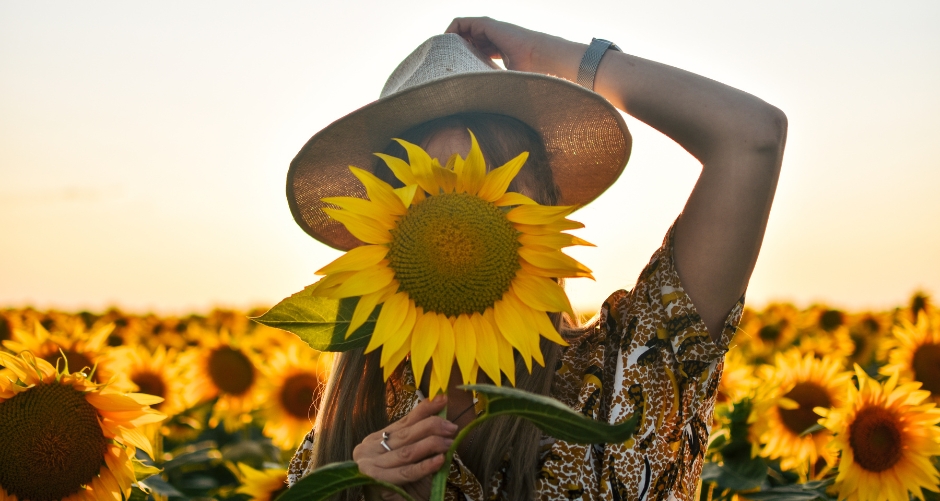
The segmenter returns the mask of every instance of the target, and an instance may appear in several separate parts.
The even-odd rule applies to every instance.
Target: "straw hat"
[[[540,134],[548,152],[555,182],[560,188],[560,205],[583,205],[596,198],[618,178],[629,158],[632,140],[623,118],[609,102],[598,94],[563,79],[534,73],[503,70],[457,34],[445,34],[431,37],[405,59],[390,76],[378,100],[337,120],[313,136],[292,161],[287,176],[287,197],[293,216],[302,229],[318,240],[343,251],[361,245],[342,225],[324,214],[322,198],[336,196],[366,197],[364,188],[347,168],[351,165],[371,171],[375,160],[373,153],[384,150],[392,138],[418,124],[456,113],[477,112],[507,115],[527,124]]]

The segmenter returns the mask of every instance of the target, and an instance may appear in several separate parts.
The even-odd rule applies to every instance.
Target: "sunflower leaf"
[[[281,495],[277,497],[277,501],[313,501],[326,500],[338,493],[350,488],[373,485],[383,487],[397,493],[405,499],[414,501],[414,499],[397,486],[377,480],[361,473],[353,460],[348,462],[333,463],[322,467],[308,474]]]
[[[622,443],[633,435],[638,422],[638,414],[620,423],[614,424],[594,420],[574,411],[556,399],[530,393],[510,387],[498,387],[490,385],[466,385],[459,388],[474,391],[486,398],[486,406],[485,415],[491,416],[510,415],[523,418],[531,422],[548,435],[567,442],[583,444],[614,443]]]
[[[360,297],[345,298],[340,300],[311,295],[311,286],[285,299],[260,316],[251,319],[263,325],[291,332],[315,349],[321,351],[340,352],[366,346],[374,329],[382,305],[376,307],[362,326],[347,338],[346,333]]]
[[[138,459],[136,458],[132,458],[133,469],[136,481],[144,480],[154,475],[161,473],[163,470],[154,466],[146,464]]]

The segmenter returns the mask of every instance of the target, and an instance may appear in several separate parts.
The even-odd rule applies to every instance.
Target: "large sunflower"
[[[251,412],[258,409],[263,402],[264,396],[256,354],[252,348],[243,344],[240,339],[233,339],[225,329],[218,333],[200,329],[201,347],[191,349],[180,358],[180,365],[190,368],[190,390],[187,396],[187,402],[194,403],[205,402],[215,399],[209,423],[213,427],[222,422],[226,430],[230,432],[251,421]]]
[[[270,352],[270,357],[264,370],[268,380],[268,394],[266,398],[264,434],[272,438],[273,443],[283,450],[292,450],[297,447],[311,427],[316,415],[321,395],[328,376],[329,366],[320,353],[299,342],[291,342],[277,351]]]
[[[187,399],[187,391],[191,374],[180,367],[177,361],[177,350],[160,346],[152,352],[142,345],[131,347],[127,346],[114,349],[106,358],[108,366],[113,369],[116,376],[112,384],[116,389],[128,390],[160,397],[164,400],[152,407],[171,417],[187,409],[191,404]]]
[[[7,368],[0,373],[0,500],[119,500],[129,498],[131,485],[135,480],[132,460],[138,447],[153,456],[150,443],[139,430],[139,426],[161,421],[164,416],[148,407],[162,400],[151,395],[118,393],[92,382],[81,372],[69,373],[67,368],[57,369],[49,363],[26,352],[16,357],[0,352],[0,359]]]
[[[107,343],[108,338],[114,328],[113,324],[99,326],[89,332],[85,331],[84,323],[78,322],[68,322],[69,327],[62,327],[54,333],[50,333],[40,322],[35,321],[31,332],[23,329],[14,329],[12,339],[3,341],[3,346],[15,353],[27,351],[55,366],[62,366],[64,362],[74,371],[89,373],[94,369],[94,380],[106,383],[113,373],[107,365],[102,363],[103,357],[110,348]]]
[[[902,317],[899,324],[894,330],[894,346],[889,355],[889,364],[882,368],[882,373],[888,375],[899,373],[903,379],[917,381],[923,384],[922,388],[930,392],[935,400],[940,402],[940,324],[940,318],[931,319],[926,313],[920,313],[915,325]]]
[[[397,190],[361,168],[349,167],[366,188],[368,200],[349,197],[324,198],[325,202],[339,207],[323,209],[366,245],[354,248],[316,273],[326,276],[313,287],[313,294],[337,299],[360,296],[348,333],[363,323],[378,303],[383,305],[366,352],[382,347],[380,360],[387,378],[410,352],[412,369],[420,385],[428,362],[433,360],[429,392],[446,391],[455,357],[464,382],[475,382],[478,367],[497,384],[501,383],[500,370],[514,384],[514,348],[531,371],[532,360],[544,365],[539,345],[539,335],[565,346],[545,312],[572,312],[567,296],[554,277],[592,277],[588,268],[561,252],[562,247],[591,244],[561,231],[583,226],[565,218],[577,207],[543,206],[520,194],[505,191],[528,157],[526,152],[488,173],[479,145],[471,132],[471,147],[466,160],[455,153],[444,168],[419,146],[397,139],[407,152],[410,162],[377,153],[405,186]]]
[[[811,354],[801,355],[795,348],[778,355],[773,368],[765,378],[765,385],[755,409],[758,418],[756,431],[762,444],[761,455],[772,459],[781,458],[781,468],[809,473],[809,466],[815,466],[818,459],[823,459],[829,467],[835,464],[835,456],[826,446],[832,435],[826,430],[819,430],[803,435],[807,430],[816,425],[820,417],[814,409],[837,407],[843,403],[844,387],[850,381],[851,373],[842,369],[840,361],[829,357],[816,358]]]
[[[883,386],[855,365],[859,386],[848,385],[848,402],[844,409],[834,409],[822,423],[836,434],[831,445],[842,453],[836,483],[840,499],[851,501],[887,500],[892,501],[908,501],[908,492],[924,500],[922,488],[937,492],[940,481],[940,474],[931,462],[931,457],[940,455],[940,410],[932,403],[924,403],[930,393],[919,389],[920,383],[914,382],[898,385],[899,375],[894,373]]]

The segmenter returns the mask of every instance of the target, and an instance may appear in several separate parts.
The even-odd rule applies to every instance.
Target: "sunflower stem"
[[[432,484],[430,496],[430,501],[443,501],[446,490],[446,483],[453,457],[460,443],[478,426],[487,420],[492,416],[485,412],[475,419],[460,431],[445,455],[445,459],[441,469],[436,472],[432,480]],[[446,414],[446,407],[444,411]]]

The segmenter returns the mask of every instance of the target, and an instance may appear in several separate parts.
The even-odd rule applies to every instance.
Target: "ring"
[[[386,441],[390,438],[390,436],[388,432],[383,432],[382,434],[382,438],[383,438],[380,444],[387,452],[391,452],[392,448],[388,445]]]

